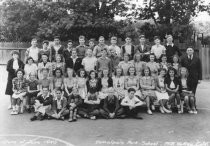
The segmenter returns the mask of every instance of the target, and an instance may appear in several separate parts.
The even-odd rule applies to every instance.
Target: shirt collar
[[[49,97],[50,93],[49,92],[45,98],[42,94],[42,97],[45,99]]]
[[[86,47],[85,44],[83,45],[79,45],[79,47]]]
[[[193,57],[193,53],[191,56],[191,60]],[[188,58],[190,58],[190,55],[188,55]]]
[[[71,56],[72,59],[77,59],[78,57],[78,56],[75,58],[74,58]]]
[[[171,45],[173,48],[174,44],[174,43],[171,44],[167,43],[167,46]]]
[[[61,95],[60,101],[62,101],[64,97],[62,96]],[[59,98],[55,97],[55,100],[58,101],[58,99]]]

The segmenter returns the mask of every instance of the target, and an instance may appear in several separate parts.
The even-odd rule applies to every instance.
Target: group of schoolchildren
[[[149,47],[145,42],[145,35],[139,37],[140,44],[136,46],[133,45],[130,37],[126,37],[125,43],[122,47],[117,46],[117,37],[111,37],[111,46],[105,45],[105,40],[103,36],[99,36],[99,41],[97,46],[92,38],[89,42],[89,46],[85,46],[85,36],[79,36],[79,45],[74,47],[73,42],[69,40],[66,48],[61,45],[59,37],[55,37],[52,45],[47,41],[43,41],[43,49],[37,48],[37,39],[31,41],[32,46],[26,50],[25,65],[19,58],[19,52],[13,51],[12,58],[7,65],[7,70],[9,73],[6,94],[11,95],[11,115],[16,115],[27,111],[35,113],[31,120],[58,119],[63,120],[68,119],[69,122],[76,121],[78,117],[93,119],[102,118],[109,119],[130,117],[142,119],[141,114],[142,107],[146,106],[148,115],[152,115],[157,105],[162,114],[176,111],[180,114],[186,111],[191,114],[197,114],[195,96],[191,89],[190,79],[188,77],[188,72],[187,68],[181,66],[179,62],[180,52],[178,48],[168,52],[165,46],[161,45],[159,36],[154,38],[155,46]],[[173,46],[172,36],[168,34],[167,38],[169,45]]]

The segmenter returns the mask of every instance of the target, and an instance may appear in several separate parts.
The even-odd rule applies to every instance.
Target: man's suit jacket
[[[66,48],[64,51],[63,49],[63,56],[65,60],[66,60],[71,57],[72,51],[71,49],[70,53]]]
[[[82,58],[77,58],[75,62],[76,63],[74,63],[72,58],[68,58],[65,63],[66,63],[66,68],[72,68],[76,73],[79,69],[83,68],[82,63]]]
[[[202,78],[202,71],[201,62],[199,58],[197,56],[193,55],[192,61],[191,59],[190,61],[187,55],[183,55],[185,56],[182,56],[181,61],[181,65],[182,67],[186,67],[188,70],[189,74],[189,78],[191,81],[190,80],[191,84],[195,87],[193,87],[194,93],[195,93],[197,87],[198,81],[199,80],[203,79]]]
[[[135,54],[136,53],[138,52],[142,54],[142,59],[140,60],[148,62],[149,60],[149,55],[143,54],[151,51],[151,47],[150,46],[145,44],[144,47],[144,49],[142,49],[142,46],[140,44],[136,46]]]

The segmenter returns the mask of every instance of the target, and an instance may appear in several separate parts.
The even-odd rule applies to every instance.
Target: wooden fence
[[[11,58],[11,54],[12,50],[16,50],[19,51],[21,60],[24,60],[26,48],[29,48],[31,44],[30,43],[14,42],[0,42],[0,65],[6,65],[8,60]],[[195,43],[194,42],[195,53],[198,57],[199,56],[202,62],[203,79],[210,79],[210,46],[202,46],[200,41],[199,41]],[[177,45],[182,53],[183,55],[186,51],[187,45],[186,43],[179,43],[178,41],[174,41],[175,45]],[[122,45],[124,42],[120,40],[117,44]],[[64,42],[61,44],[65,45],[68,44]],[[41,48],[41,44],[38,44],[38,47]],[[150,45],[154,44],[152,43],[154,42],[149,42]],[[136,44],[137,44],[137,42],[133,43]],[[109,44],[108,41],[107,44]]]
[[[210,47],[208,44],[207,46],[203,46],[201,49],[199,54],[201,55],[199,56],[201,60],[202,66],[202,75],[203,79],[210,79]]]

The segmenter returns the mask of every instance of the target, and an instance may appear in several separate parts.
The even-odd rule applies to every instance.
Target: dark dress
[[[12,82],[13,78],[17,77],[16,76],[16,72],[13,68],[13,61],[15,60],[12,59],[7,62],[7,66],[6,70],[8,71],[8,76],[6,89],[5,94],[8,95],[12,95],[13,94],[12,85],[13,87]],[[18,58],[18,62],[19,68],[24,69],[24,63],[20,60]]]

